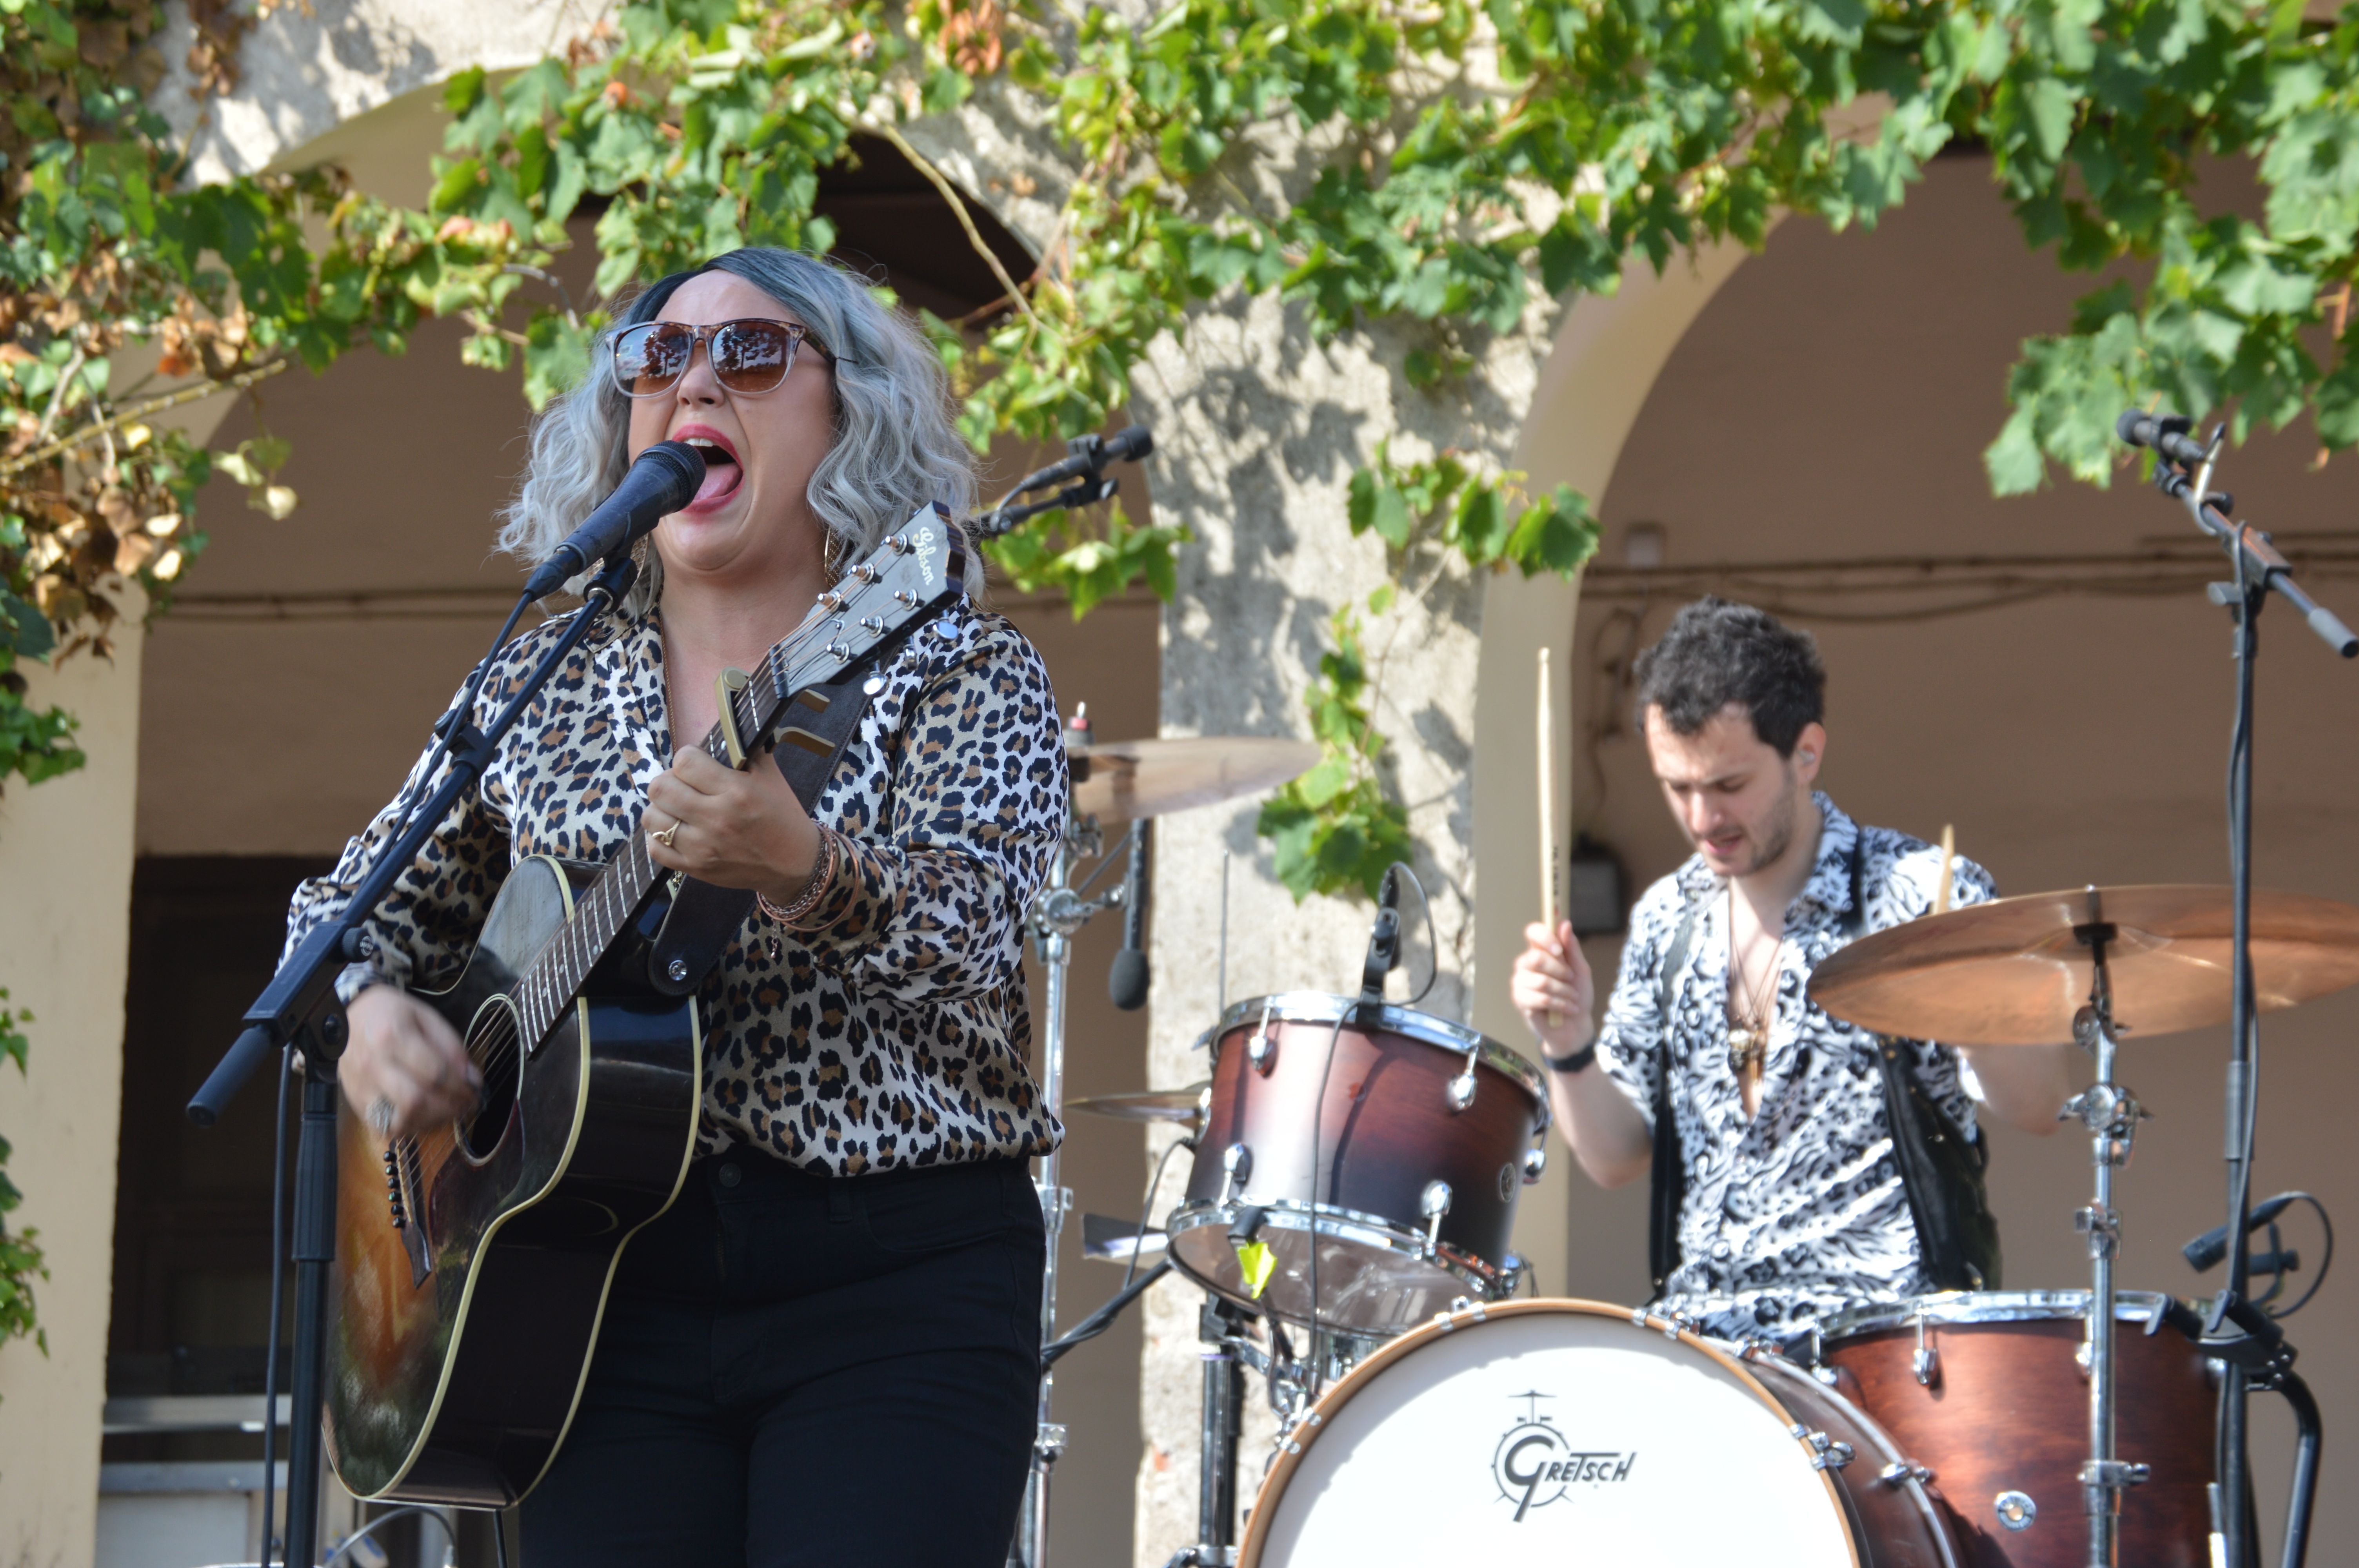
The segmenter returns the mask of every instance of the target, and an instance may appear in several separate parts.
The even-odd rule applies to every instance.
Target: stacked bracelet
[[[808,914],[828,892],[833,880],[839,858],[835,834],[823,827],[820,829],[821,849],[811,874],[804,889],[790,904],[781,907],[757,891],[756,902],[763,914],[775,923],[790,926]]]

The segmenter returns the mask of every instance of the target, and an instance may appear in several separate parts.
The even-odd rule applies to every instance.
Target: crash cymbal
[[[1074,767],[1073,809],[1110,821],[1151,817],[1209,805],[1273,787],[1305,773],[1321,759],[1315,743],[1275,738],[1216,736],[1104,742],[1071,751]]]
[[[1117,1092],[1066,1101],[1065,1110],[1131,1121],[1188,1123],[1198,1119],[1201,1094],[1210,1086],[1208,1080],[1177,1089]]]
[[[2104,922],[2115,928],[2105,947],[2115,1022],[2133,1039],[2225,1023],[2231,1017],[2231,892],[2225,886],[2154,885],[2057,892],[2005,899],[1928,916],[1861,937],[1816,968],[1809,993],[1832,1016],[1886,1033],[1967,1045],[2070,1044],[2074,1015],[2090,999],[2092,952],[2075,932],[2091,921],[2093,898]],[[2359,982],[2359,908],[2324,898],[2258,890],[2252,894],[2252,947],[2258,1002],[2264,1011],[2288,1007]]]

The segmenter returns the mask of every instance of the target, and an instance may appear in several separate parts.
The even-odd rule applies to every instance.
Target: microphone
[[[2206,1271],[2221,1262],[2226,1255],[2229,1226],[2223,1225],[2208,1231],[2184,1246],[2182,1253],[2191,1267],[2200,1271]],[[2278,1194],[2256,1206],[2250,1210],[2246,1225],[2247,1234],[2267,1226],[2287,1208],[2305,1195],[2298,1191]]]
[[[2207,453],[2205,444],[2189,435],[2193,420],[2180,415],[2149,415],[2135,408],[2125,411],[2116,421],[2116,436],[2128,445],[2153,449],[2170,460],[2190,467],[2200,465]]]
[[[1131,840],[1124,892],[1124,941],[1110,968],[1108,983],[1110,999],[1119,1011],[1136,1011],[1147,1002],[1149,984],[1149,968],[1143,946],[1146,893],[1151,820],[1142,819],[1137,823]]]
[[[527,597],[537,599],[559,590],[566,581],[583,573],[594,563],[627,548],[653,530],[663,515],[678,511],[693,500],[703,480],[706,465],[701,454],[683,442],[663,441],[648,448],[634,461],[617,486],[531,575],[525,588]]]
[[[1071,456],[1028,475],[1016,486],[1013,493],[1026,493],[1082,474],[1098,475],[1109,463],[1142,460],[1152,453],[1154,447],[1152,433],[1144,426],[1133,425],[1107,439],[1091,433],[1069,442]]]
[[[1399,962],[1398,885],[1397,870],[1388,866],[1381,884],[1378,913],[1372,927],[1370,943],[1364,964],[1363,979],[1359,1000],[1361,1007],[1382,1006],[1385,978]]]

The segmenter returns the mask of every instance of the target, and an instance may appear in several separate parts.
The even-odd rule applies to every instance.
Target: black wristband
[[[1593,1042],[1571,1054],[1561,1057],[1542,1054],[1542,1062],[1552,1073],[1577,1074],[1589,1066],[1597,1055],[1597,1043]]]

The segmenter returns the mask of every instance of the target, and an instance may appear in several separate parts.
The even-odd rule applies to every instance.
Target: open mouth
[[[696,430],[680,432],[675,438],[697,449],[705,461],[706,472],[690,509],[700,509],[728,496],[742,483],[744,470],[733,448],[716,433]]]

